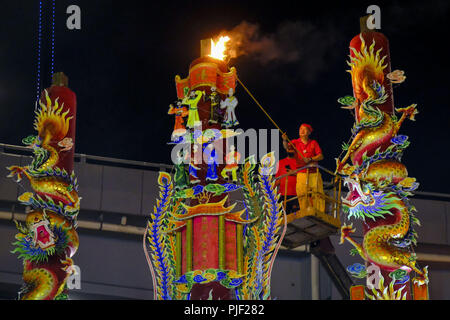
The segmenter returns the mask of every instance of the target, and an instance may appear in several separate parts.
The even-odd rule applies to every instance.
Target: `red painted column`
[[[206,99],[211,93],[211,87],[215,86],[221,100],[225,100],[229,88],[235,88],[235,80],[232,75],[234,71],[229,71],[227,63],[205,55],[196,59],[190,64],[188,77],[182,80],[178,75],[175,79],[178,99],[183,99],[185,95],[185,89],[189,88],[189,92],[198,90],[204,93],[197,105],[202,131],[213,129],[219,131],[223,129],[220,122],[216,123],[210,123],[211,115],[211,101]],[[220,269],[219,262],[219,217],[216,212],[206,212],[192,218],[192,270]],[[224,249],[225,262],[224,269],[237,271],[236,256],[236,223],[225,221],[225,238]],[[216,169],[218,179],[214,181],[206,180],[208,168],[203,152],[197,175],[200,182],[195,185],[205,186],[211,183],[222,184],[227,182],[220,174],[225,165],[226,150],[224,150],[225,140],[212,143],[217,147],[221,143],[222,150],[215,149],[220,162]],[[233,296],[228,289],[214,282],[202,285],[195,284],[191,293],[191,299],[198,299],[208,293],[214,287],[214,298],[227,299]],[[180,230],[182,237],[182,274],[187,273],[187,237],[186,226]],[[208,203],[218,203],[226,197],[227,193],[210,197]],[[193,207],[202,204],[198,198],[191,198],[189,206]],[[193,132],[195,128],[187,128],[188,132]],[[191,144],[191,156],[195,153]],[[201,149],[203,145],[199,144],[197,148]],[[219,207],[213,210],[221,211]],[[231,205],[226,203],[225,207]]]
[[[389,41],[382,33],[373,31],[363,31],[353,38],[350,43],[350,56],[355,59],[355,52],[361,52],[361,46],[364,39],[365,47],[369,52],[370,46],[374,43],[373,51],[381,57],[386,57],[381,65],[385,66],[381,74],[375,72],[372,68],[368,67],[355,75],[359,79],[352,79],[354,97],[358,99],[358,105],[356,110],[356,121],[360,120],[358,112],[361,104],[368,96],[361,85],[365,82],[361,80],[366,77],[369,86],[373,80],[378,81],[385,88],[387,96],[388,96],[386,102],[376,106],[382,111],[392,114],[394,113],[394,106],[392,86],[391,82],[386,77],[391,71],[391,67],[389,45]]]
[[[69,138],[73,144],[72,148],[67,151],[59,152],[59,160],[56,165],[58,167],[66,170],[69,174],[72,172],[73,168],[75,145],[76,119],[77,102],[76,95],[68,86],[68,78],[62,73],[57,73],[53,75],[53,82],[51,86],[46,89],[53,104],[57,98],[58,100],[58,104],[63,106],[61,114],[68,111],[68,117],[71,117],[69,124],[69,129],[66,138]],[[62,147],[58,145],[59,141],[53,141],[49,144],[58,150]],[[41,95],[41,100],[45,105],[45,96],[43,92]]]
[[[389,46],[389,42],[386,36],[379,32],[373,31],[366,29],[361,24],[362,28],[361,33],[355,36],[350,42],[350,55],[351,59],[361,59],[360,54],[366,57],[362,59],[368,59],[373,63],[369,63],[364,67],[352,72],[352,83],[354,96],[357,100],[357,104],[355,108],[355,118],[356,122],[360,122],[360,112],[361,103],[369,97],[368,92],[368,88],[375,81],[384,86],[387,97],[386,102],[376,105],[380,110],[389,114],[394,114],[394,103],[392,85],[387,76],[391,71],[391,66]],[[364,236],[372,229],[379,226],[392,224],[397,222],[395,216],[388,216],[383,219],[378,218],[374,221],[368,219],[362,223]],[[405,285],[403,292],[407,293],[407,300],[411,300],[411,293],[410,282],[403,284],[394,284],[395,291]],[[379,268],[384,279],[384,285],[388,286],[391,281],[389,274],[392,270],[387,270],[382,267]],[[375,68],[373,61],[380,60]],[[388,144],[381,147],[384,149],[391,144],[389,140]],[[371,262],[366,262],[366,268],[370,266]],[[372,153],[370,152],[366,155],[370,156]],[[370,289],[365,289],[370,293]],[[366,64],[361,63],[362,67]],[[364,25],[365,20],[362,19]]]

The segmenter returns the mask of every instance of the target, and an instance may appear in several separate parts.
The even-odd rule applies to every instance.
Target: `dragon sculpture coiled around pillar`
[[[16,177],[19,183],[25,176],[28,180],[33,192],[26,192],[17,199],[23,204],[33,208],[26,214],[26,220],[24,225],[15,221],[19,232],[16,236],[13,253],[18,253],[24,262],[23,280],[24,284],[18,297],[23,300],[44,300],[67,299],[66,282],[70,274],[74,271],[72,257],[78,249],[79,241],[76,229],[76,219],[80,206],[77,181],[74,172],[69,173],[56,166],[62,153],[70,150],[73,146],[71,139],[66,137],[69,129],[69,120],[68,111],[62,113],[64,104],[59,105],[58,98],[53,103],[45,90],[45,104],[39,101],[40,108],[36,112],[34,127],[38,134],[23,139],[23,143],[33,149],[34,156],[31,164],[22,167],[18,166],[9,167],[10,172],[9,177]]]
[[[349,218],[361,219],[365,228],[365,232],[362,244],[358,244],[350,235],[355,231],[353,224],[341,226],[341,243],[347,240],[356,248],[352,250],[353,254],[357,253],[365,260],[389,272],[401,269],[408,273],[412,270],[418,274],[417,281],[419,285],[428,283],[427,267],[420,269],[416,264],[416,257],[412,249],[416,242],[417,234],[413,228],[414,224],[420,225],[418,220],[414,215],[415,209],[407,199],[418,186],[415,178],[409,177],[406,166],[401,163],[402,154],[409,144],[407,136],[398,134],[400,128],[405,119],[414,120],[418,112],[415,103],[405,108],[395,109],[396,113],[390,114],[378,108],[388,99],[385,88],[384,61],[386,57],[380,57],[380,50],[374,52],[375,40],[368,49],[361,34],[361,49],[359,53],[352,48],[354,55],[349,62],[355,96],[347,96],[337,100],[348,109],[355,109],[356,121],[352,130],[351,143],[343,145],[344,157],[337,160],[337,172],[345,177],[344,183],[350,190],[343,200],[343,210]]]

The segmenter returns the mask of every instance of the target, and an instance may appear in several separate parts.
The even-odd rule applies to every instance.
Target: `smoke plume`
[[[318,74],[326,68],[328,55],[332,53],[333,45],[339,40],[336,31],[329,26],[317,26],[309,22],[295,21],[285,22],[279,25],[275,32],[271,33],[262,33],[260,25],[243,21],[231,30],[224,32],[231,37],[231,43],[229,44],[228,55],[232,58],[236,58],[245,54],[263,66],[272,65],[278,66],[283,65],[287,65],[300,71],[304,80],[311,81],[315,80]]]

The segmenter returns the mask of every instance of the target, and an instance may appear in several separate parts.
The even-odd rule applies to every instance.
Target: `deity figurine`
[[[171,103],[169,106],[168,114],[175,115],[175,121],[174,128],[172,134],[172,141],[177,139],[176,138],[185,134],[186,130],[186,129],[183,123],[183,118],[185,118],[188,114],[189,113],[187,108],[181,104],[183,103],[179,100],[178,100],[175,107]]]
[[[189,175],[190,183],[193,184],[199,183],[200,181],[199,177],[197,175],[197,171],[201,169],[195,165],[201,161],[201,153],[200,155],[198,151],[198,147],[195,143],[193,146],[193,155],[192,157],[190,153],[185,154],[185,158],[189,163]]]
[[[183,150],[180,150],[177,155],[177,159],[175,165],[174,164],[175,169],[174,180],[175,189],[179,189],[179,190],[183,189],[187,187],[189,183],[189,175],[186,170],[185,168]]]
[[[217,172],[217,165],[218,159],[216,151],[212,143],[211,143],[209,144],[208,144],[204,151],[203,151],[206,157],[206,162],[208,166],[206,180],[215,181],[218,179]]]
[[[242,155],[239,152],[235,151],[235,147],[236,146],[232,145],[230,147],[230,151],[226,156],[225,160],[226,164],[224,168],[221,172],[222,177],[225,179],[229,178],[228,177],[228,172],[231,172],[233,182],[237,182],[238,181],[237,176],[238,164]]]
[[[201,122],[199,116],[198,109],[197,105],[204,93],[203,91],[197,90],[195,91],[191,91],[190,94],[183,99],[182,102],[183,105],[188,105],[189,109],[188,118],[186,126],[189,128],[193,128],[201,124]]]
[[[217,124],[221,116],[219,105],[221,101],[220,95],[217,91],[216,87],[212,85],[211,90],[211,94],[205,99],[211,101],[210,116],[209,124]]]
[[[224,122],[221,124],[227,128],[229,128],[238,125],[239,123],[237,120],[235,113],[235,109],[238,103],[237,99],[234,95],[234,91],[231,87],[228,92],[228,96],[225,100],[221,101],[220,106],[221,110],[226,108],[226,114],[225,112]]]

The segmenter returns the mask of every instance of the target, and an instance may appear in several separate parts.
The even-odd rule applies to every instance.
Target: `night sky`
[[[346,72],[350,41],[359,31],[359,16],[365,16],[368,5],[377,4],[381,9],[381,31],[389,38],[392,70],[405,70],[407,81],[394,87],[394,101],[397,108],[417,103],[419,112],[415,122],[406,121],[399,132],[408,135],[411,142],[402,159],[412,177],[416,177],[421,184],[418,191],[450,193],[450,175],[448,167],[450,121],[449,114],[449,68],[448,29],[449,5],[448,1],[334,2],[310,1],[305,5],[298,1],[247,2],[239,1],[93,1],[57,0],[55,20],[55,71],[63,71],[69,78],[69,86],[77,95],[78,106],[76,144],[77,153],[160,163],[170,163],[169,141],[174,119],[167,114],[168,105],[176,99],[174,77],[178,74],[183,78],[187,76],[190,62],[200,56],[200,40],[243,26],[252,27],[253,37],[249,52],[231,61],[230,65],[237,68],[238,76],[290,138],[298,138],[298,125],[307,121],[315,130],[312,136],[322,147],[325,158],[320,164],[334,171],[336,158],[341,151],[341,144],[349,139],[353,122],[351,112],[341,109],[336,99],[352,93],[350,74]],[[33,112],[36,93],[37,47],[39,0],[6,1],[2,5],[0,28],[0,142],[20,146],[22,138],[33,133]],[[239,85],[236,94],[239,101],[236,113],[242,129],[275,128]],[[44,1],[44,13],[41,88],[50,86],[50,22],[51,1]],[[74,3],[81,7],[81,30],[67,30],[66,25],[66,7]]]

